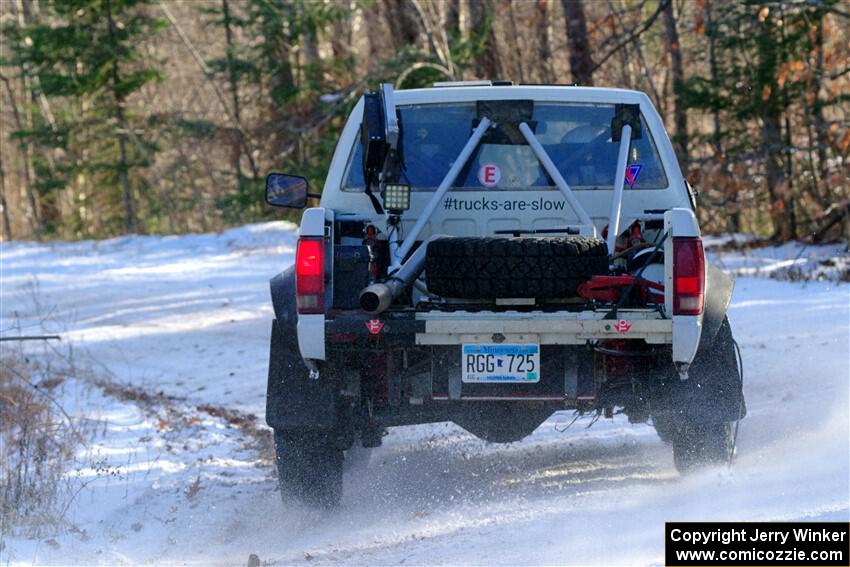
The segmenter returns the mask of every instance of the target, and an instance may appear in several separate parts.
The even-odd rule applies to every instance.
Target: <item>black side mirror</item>
[[[308,182],[306,178],[299,176],[277,173],[270,173],[266,178],[265,202],[274,207],[303,208],[307,205],[308,191]]]

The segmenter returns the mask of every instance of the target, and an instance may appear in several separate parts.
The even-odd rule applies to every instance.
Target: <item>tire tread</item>
[[[454,237],[437,239],[429,243],[426,256],[426,282],[430,292],[446,297],[469,299],[512,298],[527,298],[548,299],[574,297],[578,286],[595,275],[608,274],[608,256],[606,244],[599,239],[587,237],[534,237],[512,238],[490,237]]]

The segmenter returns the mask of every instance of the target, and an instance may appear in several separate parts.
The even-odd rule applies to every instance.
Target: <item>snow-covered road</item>
[[[62,244],[3,243],[0,330],[57,331],[114,380],[170,397],[180,424],[163,426],[156,413],[94,390],[82,395],[73,383],[66,384],[66,397],[85,400],[77,411],[95,412],[107,425],[81,458],[98,459],[87,469],[95,478],[72,504],[74,529],[52,538],[51,543],[3,534],[0,563],[146,563],[245,564],[252,553],[268,564],[661,564],[664,520],[733,520],[850,519],[850,286],[827,283],[794,283],[739,277],[729,317],[743,352],[749,416],[741,423],[738,462],[732,470],[716,469],[683,480],[675,473],[670,452],[647,425],[629,425],[625,419],[603,420],[587,430],[582,420],[563,433],[572,413],[556,414],[523,443],[488,445],[449,423],[392,430],[382,447],[347,473],[343,508],[332,513],[283,508],[276,496],[272,469],[251,446],[255,439],[205,405],[263,414],[269,319],[267,280],[292,261],[294,238],[291,225],[269,222],[211,235],[171,237],[128,237],[109,241]],[[105,465],[118,471],[112,481],[96,477]]]

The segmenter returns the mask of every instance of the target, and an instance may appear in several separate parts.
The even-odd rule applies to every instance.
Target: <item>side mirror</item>
[[[303,208],[307,205],[308,191],[308,182],[306,178],[299,176],[277,173],[270,173],[266,178],[265,202],[274,207]]]

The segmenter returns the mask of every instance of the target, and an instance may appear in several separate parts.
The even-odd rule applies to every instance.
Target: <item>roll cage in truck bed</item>
[[[383,427],[450,419],[485,440],[520,440],[557,409],[626,414],[632,422],[651,420],[662,438],[672,443],[679,469],[728,457],[730,425],[745,412],[726,309],[732,292],[732,278],[705,262],[693,201],[657,112],[641,92],[571,87],[465,87],[395,92],[385,84],[359,101],[340,136],[319,206],[304,210],[294,266],[272,279],[273,327],[266,421],[275,428],[284,494],[338,499],[341,486],[318,483],[305,460],[292,452],[306,444],[328,464],[357,440],[365,446],[378,445]],[[302,178],[272,173],[267,180],[267,202],[283,206],[304,206],[308,184]],[[471,124],[467,140],[438,137],[439,127],[420,117],[435,111]],[[658,184],[641,190],[639,173],[654,167]],[[444,172],[437,187],[416,185],[436,171]],[[587,180],[614,179],[609,187],[585,187]]]

